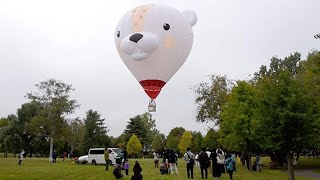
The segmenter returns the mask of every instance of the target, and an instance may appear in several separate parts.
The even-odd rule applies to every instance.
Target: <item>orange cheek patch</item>
[[[175,42],[174,38],[170,37],[166,37],[168,38],[165,38],[164,43],[164,47],[167,48],[172,48],[174,46]]]
[[[143,31],[144,27],[144,22],[145,18],[149,12],[152,6],[153,5],[142,5],[144,6],[140,6],[134,9],[131,13],[133,20],[133,31],[135,32],[139,32]]]

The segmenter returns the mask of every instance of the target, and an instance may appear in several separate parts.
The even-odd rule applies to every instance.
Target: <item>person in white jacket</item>
[[[21,165],[22,162],[24,157],[23,158],[25,151],[23,149],[22,150],[19,155],[19,160],[18,165]]]
[[[200,167],[199,159],[199,155],[198,152],[195,156],[195,165],[196,167]]]

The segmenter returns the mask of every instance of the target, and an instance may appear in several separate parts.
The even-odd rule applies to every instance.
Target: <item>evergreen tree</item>
[[[190,131],[185,131],[182,136],[178,145],[178,147],[180,151],[180,153],[182,153],[186,152],[188,147],[192,147],[193,143],[193,139],[192,134]]]
[[[96,111],[90,110],[86,112],[86,117],[84,120],[85,131],[84,136],[84,140],[83,151],[86,152],[91,148],[96,147],[104,147],[107,140],[107,136],[106,133],[108,132],[107,127],[104,126],[104,120],[106,119],[101,119],[101,115]]]
[[[129,120],[125,130],[124,129],[125,141],[128,142],[129,138],[134,134],[137,136],[143,146],[147,148],[150,148],[151,144],[152,144],[153,138],[158,132],[158,130],[154,127],[156,127],[154,118],[153,120],[152,117],[153,116],[149,113],[143,113],[145,114],[135,116]]]
[[[129,140],[127,144],[127,148],[126,149],[129,155],[135,155],[133,156],[137,157],[137,155],[140,151],[141,153],[142,147],[142,146],[139,140],[135,134],[133,134]]]

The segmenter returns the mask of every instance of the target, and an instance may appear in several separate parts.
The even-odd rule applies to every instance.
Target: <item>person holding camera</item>
[[[187,151],[184,155],[184,159],[187,163],[187,175],[189,180],[191,174],[191,179],[194,179],[193,174],[194,159],[195,157],[193,153],[191,152],[191,148],[189,147],[188,146]]]

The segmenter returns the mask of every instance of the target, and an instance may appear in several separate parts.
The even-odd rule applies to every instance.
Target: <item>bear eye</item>
[[[120,31],[117,32],[117,37],[120,37]]]
[[[163,26],[164,30],[169,30],[170,29],[170,25],[167,23],[166,22]]]

